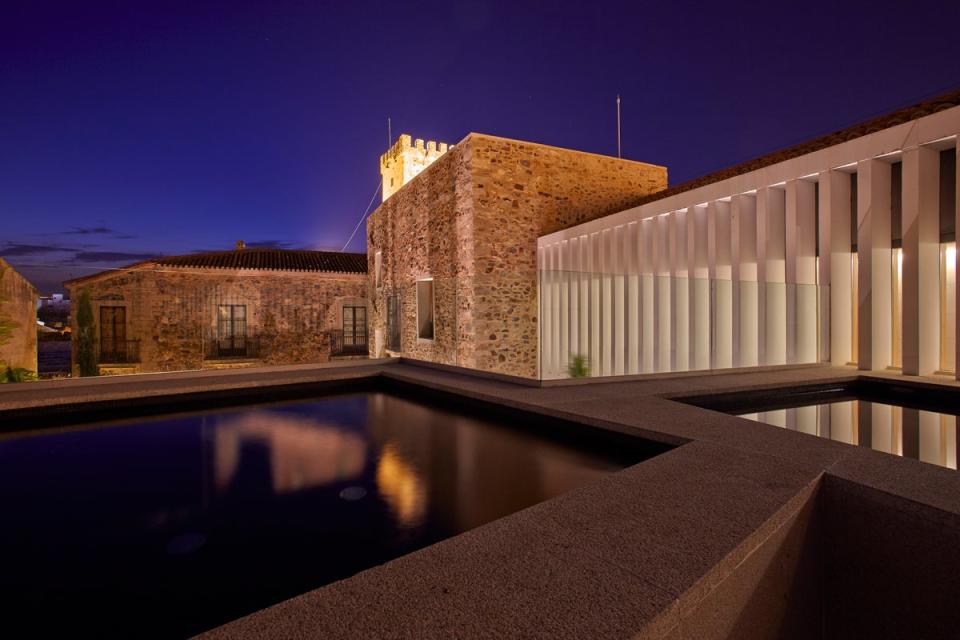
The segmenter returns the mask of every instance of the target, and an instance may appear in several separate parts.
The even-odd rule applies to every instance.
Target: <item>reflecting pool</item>
[[[529,427],[529,415],[488,417],[373,391],[302,401],[96,425],[50,432],[11,434],[0,439],[0,552],[3,556],[0,580],[7,628],[29,620],[31,635],[118,637],[184,637],[355,573],[557,495],[643,459],[649,452],[552,439]]]
[[[950,414],[865,400],[848,399],[803,406],[770,409],[745,413],[737,412],[741,417],[846,443],[870,447],[875,450],[911,458],[953,469],[957,469],[957,416]]]

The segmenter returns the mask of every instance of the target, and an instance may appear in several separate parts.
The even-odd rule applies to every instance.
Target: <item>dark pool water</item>
[[[12,435],[0,440],[0,595],[6,631],[28,622],[29,636],[90,637],[184,637],[389,560],[552,497],[640,460],[645,454],[549,439],[523,414],[497,420],[384,393],[369,392],[282,404],[255,406],[30,435]]]
[[[902,456],[953,469],[957,469],[957,415],[859,399],[842,399],[829,402],[811,403],[804,406],[769,409],[751,412],[737,411],[737,415],[754,420],[847,443],[869,447],[878,451]]]

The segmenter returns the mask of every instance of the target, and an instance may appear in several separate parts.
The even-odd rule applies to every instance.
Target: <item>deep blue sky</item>
[[[386,147],[386,118],[392,116],[394,132],[455,143],[472,130],[615,155],[614,95],[622,94],[624,157],[668,165],[673,184],[908,104],[960,85],[960,63],[953,34],[960,23],[960,2],[868,2],[716,4],[697,2],[456,2],[266,1],[188,2],[0,0],[0,252],[46,292],[61,280],[128,263],[147,255],[230,248],[237,239],[280,246],[340,249],[378,185],[378,157]],[[349,248],[364,251],[362,232]]]

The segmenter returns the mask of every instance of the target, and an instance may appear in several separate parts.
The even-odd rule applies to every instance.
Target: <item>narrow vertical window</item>
[[[119,363],[127,361],[127,349],[125,307],[119,306],[101,306],[100,311],[100,328],[99,363]]]
[[[387,297],[387,349],[397,352],[401,351],[401,334],[400,311],[400,300],[398,295],[394,294]]]
[[[428,340],[434,340],[434,302],[433,279],[425,279],[417,282],[417,316],[418,338]]]
[[[247,322],[245,305],[218,305],[217,318],[217,328],[216,357],[247,357]]]
[[[382,285],[382,251],[376,251],[375,256],[374,264],[375,270],[375,286],[378,290]]]

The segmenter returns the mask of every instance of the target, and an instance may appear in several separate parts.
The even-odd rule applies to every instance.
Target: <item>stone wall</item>
[[[366,274],[338,274],[311,272],[209,269],[169,267],[146,264],[133,269],[66,284],[72,301],[73,331],[76,336],[76,309],[82,288],[90,289],[95,322],[99,324],[100,308],[104,306],[123,306],[126,310],[126,336],[140,341],[140,363],[126,367],[110,367],[108,372],[135,371],[164,371],[239,366],[241,362],[219,362],[210,351],[210,344],[216,335],[216,315],[219,304],[246,305],[247,335],[259,338],[259,353],[254,364],[286,364],[324,362],[330,359],[330,330],[342,328],[342,306],[347,305],[366,306]],[[76,351],[74,347],[73,366],[76,375]]]
[[[468,148],[453,147],[420,176],[403,187],[381,205],[368,220],[368,297],[371,301],[371,353],[385,354],[387,295],[399,295],[402,319],[402,353],[410,358],[455,365],[472,366],[472,334],[468,311],[471,306],[473,266],[469,241],[472,214],[469,205],[470,177],[468,167]],[[433,278],[435,301],[434,340],[419,339],[417,332],[416,282],[424,278]],[[376,284],[376,251],[382,252],[380,287]]]
[[[386,338],[386,296],[395,292],[401,295],[402,356],[531,378],[537,377],[538,311],[536,249],[538,236],[634,206],[641,198],[668,186],[665,167],[472,133],[422,173],[387,199],[368,220],[368,251],[372,307],[371,328],[380,338],[380,343],[371,342],[374,354],[382,353]],[[416,339],[416,279],[433,276],[436,284],[436,338],[431,342]],[[382,252],[383,287],[375,288],[376,252]]]
[[[36,373],[38,367],[37,362],[37,335],[36,310],[38,295],[36,289],[4,260],[0,257],[0,367],[24,368]]]

